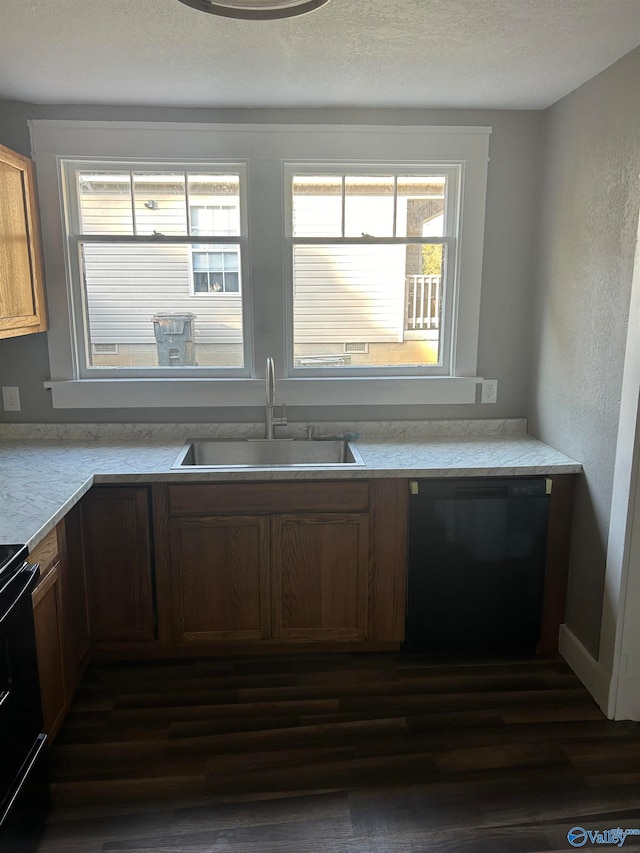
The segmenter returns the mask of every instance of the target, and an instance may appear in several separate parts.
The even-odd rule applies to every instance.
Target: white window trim
[[[489,136],[491,127],[464,127],[185,124],[138,122],[85,122],[38,120],[30,122],[32,152],[37,166],[51,331],[48,335],[51,378],[44,386],[51,389],[54,408],[255,406],[264,404],[264,383],[254,378],[162,379],[79,379],[72,341],[74,319],[67,292],[62,209],[65,201],[60,169],[61,159],[110,159],[182,162],[248,161],[248,172],[260,170],[262,162],[335,162],[337,167],[344,162],[464,164],[459,188],[462,231],[458,257],[462,294],[457,294],[457,329],[454,337],[451,375],[438,377],[316,377],[279,379],[279,400],[290,405],[353,405],[431,403],[472,403],[476,402],[478,338]],[[261,376],[266,355],[274,356],[277,368],[286,364],[284,298],[272,308],[252,286],[244,269],[244,297],[256,323],[252,348],[250,325],[245,327],[256,376]],[[282,168],[279,188],[269,185],[270,201],[258,200],[249,211],[249,240],[257,256],[267,244],[259,230],[267,210],[284,215]],[[261,271],[267,289],[283,288],[286,245],[281,245]]]

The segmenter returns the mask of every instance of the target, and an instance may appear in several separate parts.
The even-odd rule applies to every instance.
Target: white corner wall
[[[581,461],[585,468],[577,489],[566,619],[567,630],[596,665],[599,658],[600,627],[603,608],[606,555],[610,523],[623,372],[640,196],[640,49],[635,50],[547,110],[542,155],[542,174],[536,278],[532,316],[532,340],[528,412],[530,433]]]

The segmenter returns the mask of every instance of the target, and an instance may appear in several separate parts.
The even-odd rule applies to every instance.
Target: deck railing
[[[406,277],[406,299],[405,330],[416,331],[438,329],[440,324],[441,298],[441,275],[412,275]]]

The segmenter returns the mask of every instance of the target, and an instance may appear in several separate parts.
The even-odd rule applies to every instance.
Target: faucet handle
[[[286,415],[286,408],[285,404],[281,404],[281,417],[272,417],[271,422],[272,426],[286,426],[288,423]]]

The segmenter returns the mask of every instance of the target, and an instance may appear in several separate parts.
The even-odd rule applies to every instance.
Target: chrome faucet
[[[286,411],[284,403],[281,407],[281,417],[274,418],[274,408],[276,404],[275,393],[275,385],[276,387],[274,362],[272,357],[267,357],[266,362],[266,392],[265,425],[266,427],[265,438],[270,440],[275,438],[274,427],[287,424]]]

